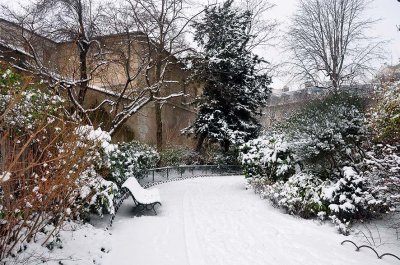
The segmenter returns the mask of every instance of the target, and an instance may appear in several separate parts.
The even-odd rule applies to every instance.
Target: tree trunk
[[[155,112],[156,130],[156,137],[157,151],[159,152],[163,150],[163,133],[162,114],[162,107],[160,103],[156,101],[154,102],[155,108]]]
[[[162,106],[156,99],[155,102],[155,110],[156,132],[156,144],[158,152],[162,151],[163,147],[163,135],[162,114]],[[162,63],[161,52],[163,51],[162,46],[158,49],[156,57],[156,69],[155,67],[156,74],[155,72],[156,76],[155,82],[160,82],[162,79]],[[161,94],[160,90],[162,89],[161,84],[158,84],[159,88],[155,95],[158,98]]]
[[[198,141],[196,147],[196,152],[200,153],[201,152],[204,141],[206,138],[206,134],[203,133],[203,135],[202,133],[198,139]]]
[[[221,144],[223,149],[224,149],[224,153],[228,153],[230,145],[230,142],[228,140],[224,140]]]
[[[78,102],[81,106],[84,102],[84,101],[88,86],[87,62],[87,56],[89,48],[89,46],[81,41],[78,41],[79,56],[80,68],[80,79],[81,81],[80,88],[78,96]]]

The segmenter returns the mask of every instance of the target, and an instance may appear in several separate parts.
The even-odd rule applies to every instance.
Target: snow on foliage
[[[249,178],[248,183],[262,198],[268,199],[274,204],[286,210],[288,213],[306,218],[316,217],[323,220],[327,218],[331,219],[336,225],[339,231],[344,234],[348,234],[350,225],[353,220],[369,218],[384,212],[388,210],[388,205],[383,201],[378,199],[368,186],[368,182],[357,174],[353,168],[349,167],[343,167],[343,177],[335,181],[326,180],[324,181],[314,175],[302,172],[293,175],[286,181],[282,181],[272,182],[265,178]]]
[[[259,186],[258,182],[263,182],[263,179],[254,178],[249,180],[250,185],[257,187],[257,192],[265,199],[270,199],[274,204],[283,208],[289,213],[301,216],[307,218],[315,216],[320,212],[324,210],[324,206],[321,199],[322,181],[314,176],[304,173],[299,173],[292,176],[286,181],[270,182],[268,186],[267,182]]]
[[[94,129],[94,127],[93,126],[85,125],[86,126],[81,126],[77,128],[76,127],[75,133],[89,141],[95,141],[100,143],[100,147],[103,149],[101,150],[107,154],[108,154],[116,149],[118,147],[114,144],[111,144],[111,137],[109,133],[105,131],[104,131],[100,128]]]
[[[23,81],[21,77],[9,70],[2,71],[0,68],[0,113],[8,112],[3,117],[2,127],[12,127],[16,130],[33,130],[36,121],[48,117],[49,121],[62,109],[64,101],[60,96],[52,94],[50,91],[44,89],[38,85],[22,86]]]
[[[290,143],[292,150],[296,155],[300,161],[302,167],[312,171],[316,174],[323,178],[328,178],[332,173],[339,174],[339,170],[344,166],[350,165],[362,161],[364,156],[362,146],[366,139],[368,131],[366,119],[363,113],[363,103],[359,98],[351,94],[342,92],[330,95],[322,100],[318,100],[307,105],[303,110],[291,117],[283,127],[284,134],[290,139]]]
[[[376,132],[378,140],[390,143],[395,143],[400,141],[400,82],[399,81],[387,84],[380,88],[380,94],[379,104],[372,114],[373,122],[373,127]]]
[[[83,200],[87,194],[91,194],[92,198],[86,207],[86,211],[103,216],[103,214],[111,214],[115,212],[114,205],[115,201],[121,196],[121,192],[120,188],[127,178],[134,177],[140,179],[146,173],[147,169],[155,167],[159,160],[159,154],[150,146],[135,141],[127,143],[124,142],[116,144],[112,144],[110,134],[98,128],[96,129],[92,126],[85,125],[77,128],[74,132],[79,135],[83,143],[88,142],[95,142],[98,147],[96,155],[92,159],[94,165],[81,176],[81,181],[85,183],[81,190],[80,199]],[[102,176],[98,175],[97,171],[101,172]]]
[[[367,219],[388,211],[395,200],[386,194],[390,180],[398,179],[399,160],[395,152],[377,157],[376,150],[369,151],[367,137],[369,132],[365,117],[362,111],[361,104],[354,96],[343,94],[333,94],[318,102],[313,102],[289,119],[285,125],[277,128],[275,133],[267,133],[263,136],[248,142],[240,148],[239,158],[250,186],[264,198],[271,200],[274,204],[285,209],[288,213],[298,215],[305,218],[316,217],[321,219],[330,218],[336,225],[340,232],[345,234],[349,233],[349,227],[354,220]],[[385,184],[381,176],[385,176]]]
[[[145,144],[134,141],[130,142],[117,144],[115,150],[104,155],[105,166],[109,169],[110,173],[109,179],[115,183],[120,186],[124,183],[126,179],[130,177],[134,177],[138,179],[142,178],[149,168],[154,168],[157,164],[160,158],[159,155],[155,149]]]
[[[251,20],[252,15],[250,11],[240,11],[232,7],[232,1],[226,1],[220,6],[213,6],[206,9],[203,22],[196,23],[195,39],[201,48],[200,59],[196,59],[192,68],[198,78],[205,80],[204,91],[198,106],[199,112],[193,124],[183,131],[192,134],[199,139],[200,147],[203,140],[208,139],[221,145],[227,151],[230,145],[239,145],[257,136],[261,126],[256,117],[259,112],[259,108],[266,104],[270,91],[268,86],[271,82],[270,76],[257,70],[264,61],[253,54],[248,46],[252,37],[249,33],[252,21]]]
[[[273,180],[282,179],[286,179],[295,172],[295,160],[287,142],[282,134],[274,134],[269,136],[262,136],[246,143],[240,147],[240,151],[239,160],[243,166],[244,174],[248,177],[266,177]]]

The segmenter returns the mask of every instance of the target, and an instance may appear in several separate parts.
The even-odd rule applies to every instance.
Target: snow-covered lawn
[[[39,253],[45,249],[34,245],[29,246],[25,254],[35,252],[38,257],[35,262],[31,261],[24,264],[40,264],[43,257],[53,259],[49,264],[82,265],[98,264],[109,265],[256,265],[280,264],[285,265],[295,264],[299,265],[326,265],[335,264],[339,265],[400,264],[400,262],[390,257],[385,257],[380,261],[368,248],[355,253],[353,245],[339,245],[344,239],[356,240],[353,236],[347,237],[338,234],[333,226],[326,223],[321,225],[316,221],[299,219],[283,213],[269,205],[268,201],[262,200],[250,190],[245,190],[245,179],[241,176],[216,177],[191,179],[158,185],[163,205],[158,210],[158,215],[150,216],[134,217],[132,213],[132,198],[127,199],[121,208],[110,231],[104,231],[106,220],[98,221],[95,227],[86,225],[72,233],[68,231],[62,231],[63,249],[56,248],[52,253]],[[384,245],[378,248],[378,252],[390,251],[399,254],[399,245],[389,246]]]

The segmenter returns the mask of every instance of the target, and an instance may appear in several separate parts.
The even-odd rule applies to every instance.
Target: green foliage
[[[269,85],[271,81],[270,77],[265,73],[261,73],[257,69],[264,61],[253,54],[248,46],[249,41],[252,37],[249,33],[252,21],[252,14],[248,11],[235,10],[232,6],[233,1],[229,0],[218,6],[213,6],[206,9],[204,20],[195,24],[195,39],[202,49],[200,55],[193,64],[193,69],[197,76],[205,80],[204,91],[198,106],[199,112],[193,124],[183,131],[193,135],[200,140],[207,139],[214,143],[219,143],[227,152],[230,145],[238,145],[257,136],[261,126],[256,117],[261,107],[265,105],[270,92]]]
[[[21,90],[22,77],[17,74],[9,69],[4,70],[0,68],[0,86],[2,94],[9,94],[11,89],[12,90]]]
[[[149,168],[154,168],[158,163],[160,158],[158,153],[151,147],[145,144],[134,141],[126,143],[121,143],[117,144],[117,148],[114,150],[105,154],[105,159],[109,169],[110,173],[109,179],[115,183],[120,186],[124,183],[127,178],[131,177],[142,178]]]
[[[379,101],[379,104],[373,116],[374,123],[373,124],[378,141],[392,144],[400,142],[400,82],[390,84],[384,87],[382,92],[382,96]]]
[[[64,100],[59,96],[51,93],[52,92],[38,84],[33,84],[25,85],[28,81],[23,79],[23,77],[16,74],[9,69],[4,71],[0,69],[0,113],[2,114],[8,111],[4,117],[3,127],[12,127],[18,131],[30,131],[34,130],[37,123],[45,119],[53,119],[61,116],[64,114],[60,111],[63,107]]]
[[[268,136],[263,136],[248,142],[240,147],[239,162],[240,160],[244,173],[247,178],[252,177],[264,177],[273,181],[282,180],[286,180],[295,173],[296,164],[293,153],[290,149],[290,147],[282,135],[276,134]]]
[[[213,151],[210,155],[208,162],[208,164],[217,165],[238,165],[240,164],[238,160],[238,154],[239,152],[237,147],[235,146],[236,147],[230,149],[227,151],[223,151],[219,149],[217,150],[213,150]]]
[[[195,165],[202,164],[203,159],[202,158],[198,153],[184,146],[173,146],[166,148],[161,152],[160,153],[160,165],[163,166],[169,166],[190,165]]]
[[[91,202],[87,205],[90,212],[98,215],[102,218],[104,214],[115,214],[115,207],[114,203],[115,199],[120,197],[120,191],[116,184],[110,181],[105,181],[101,176],[95,176],[92,180],[88,186],[93,194],[94,194],[90,201]]]
[[[337,173],[343,166],[350,165],[361,161],[364,157],[363,144],[367,140],[368,130],[366,119],[363,110],[364,103],[361,99],[354,95],[342,92],[338,92],[332,94],[321,100],[311,102],[306,107],[289,119],[287,123],[282,128],[285,135],[289,140],[291,147],[303,169],[313,172],[322,178],[331,178],[333,173]]]

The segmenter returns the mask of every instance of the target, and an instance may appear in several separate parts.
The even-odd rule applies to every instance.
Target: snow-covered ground
[[[115,220],[110,239],[112,251],[104,257],[102,264],[173,265],[221,265],[312,264],[398,264],[399,262],[389,257],[379,261],[370,250],[355,251],[351,245],[341,246],[341,242],[349,237],[340,236],[330,225],[321,225],[314,221],[300,219],[284,214],[256,196],[251,190],[245,190],[245,179],[239,176],[231,177],[219,177],[193,179],[159,185],[163,204],[156,216],[133,217],[131,213],[132,200],[127,200]]]
[[[134,217],[132,213],[133,200],[127,199],[121,208],[110,231],[104,231],[105,222],[97,221],[96,228],[86,226],[72,233],[63,232],[61,236],[66,238],[62,249],[55,249],[56,258],[64,258],[60,264],[58,259],[51,262],[53,264],[154,265],[217,265],[320,264],[326,265],[333,264],[343,265],[360,264],[364,265],[373,264],[400,264],[398,260],[388,257],[378,260],[373,252],[367,249],[355,253],[353,245],[340,245],[344,239],[363,240],[363,238],[347,237],[338,234],[334,227],[314,221],[301,219],[285,214],[269,205],[268,201],[262,200],[250,190],[245,190],[245,179],[241,175],[192,179],[158,185],[163,205],[158,210],[158,215]],[[400,253],[399,245],[379,244],[378,252],[382,253],[388,250],[396,254]]]

